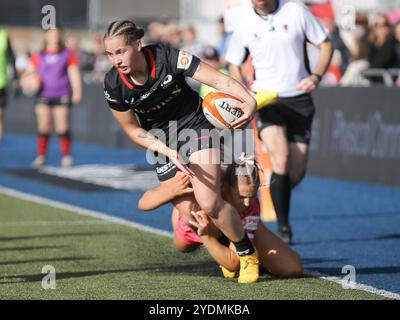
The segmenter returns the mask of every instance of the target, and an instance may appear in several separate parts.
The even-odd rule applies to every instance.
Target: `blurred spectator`
[[[4,112],[7,102],[7,88],[9,84],[9,78],[8,67],[11,66],[13,71],[13,77],[18,77],[15,67],[15,56],[11,46],[8,34],[6,30],[0,29],[0,144],[2,141],[3,134]]]
[[[111,67],[110,63],[105,53],[105,49],[104,48],[102,35],[98,33],[95,33],[92,38],[93,47],[92,52],[94,56],[93,70],[91,74],[92,81],[101,83],[104,81],[104,77]]]
[[[326,26],[330,33],[330,39],[331,39],[335,49],[340,55],[341,62],[339,66],[338,66],[343,73],[346,69],[350,62],[351,55],[350,51],[345,44],[340,34],[339,29],[335,23],[335,22],[334,18],[323,18],[319,20]]]
[[[144,46],[156,43],[161,42],[165,26],[162,22],[155,20],[150,22],[147,26],[147,31],[145,36],[142,41]]]
[[[396,56],[396,68],[400,68],[400,22],[399,22],[395,25],[394,30],[394,36],[396,40],[395,48]],[[400,72],[397,78],[396,85],[400,87]]]
[[[80,45],[80,41],[79,38],[74,36],[71,36],[66,39],[66,47],[76,54],[75,55],[78,57],[79,62],[79,66],[82,73],[89,73],[93,71],[94,67],[95,60],[95,56],[94,53],[81,49]]]
[[[224,19],[222,16],[218,21],[220,36],[221,34],[221,39],[217,48],[218,53],[220,58],[220,62],[222,66],[227,67],[228,64],[225,59],[226,52],[228,45],[230,39],[232,35],[232,32],[227,33],[225,27]]]
[[[177,23],[175,22],[169,22],[165,27],[161,37],[161,42],[169,44],[173,47],[179,49],[181,46],[181,32],[179,27]]]
[[[196,32],[194,26],[190,25],[188,25],[182,32],[182,41],[183,41],[181,49],[182,49],[191,53],[197,56],[197,57],[201,57],[202,54],[204,49],[204,45],[197,41],[196,36]]]
[[[387,17],[383,14],[379,14],[376,18],[370,35],[371,49],[369,59],[371,68],[392,68],[396,66],[396,54],[395,47],[396,41],[393,34]]]
[[[368,60],[370,48],[368,36],[369,34],[369,20],[367,15],[363,13],[358,13],[356,16],[356,25],[354,30],[346,30],[341,33],[344,37],[344,40],[351,53],[350,63],[344,73],[340,81],[340,86],[350,86],[362,84],[359,83],[361,72],[369,67],[369,62]],[[364,84],[368,84],[367,80]]]

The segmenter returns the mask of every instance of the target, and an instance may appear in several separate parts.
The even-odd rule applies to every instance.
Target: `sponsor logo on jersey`
[[[135,100],[134,96],[133,98],[132,96],[130,101],[125,99],[126,100],[124,100],[126,104],[130,104],[133,105]]]
[[[168,74],[164,79],[161,85],[161,87],[163,87],[169,83],[173,80],[172,75]]]
[[[178,57],[177,68],[179,69],[188,70],[190,66],[191,62],[193,58],[192,54],[189,53],[185,51],[180,51]]]
[[[166,174],[167,173],[173,169],[174,167],[175,169],[175,164],[171,162],[168,163],[160,167],[157,167],[156,170],[157,174],[162,175]]]
[[[140,100],[143,100],[149,97],[152,93],[151,91],[148,92],[140,96]]]
[[[111,102],[118,103],[119,103],[119,101],[115,99],[111,98],[111,97],[107,90],[104,90],[104,94],[106,99]]]
[[[134,108],[135,112],[136,112],[139,114],[144,114],[161,109],[173,100],[181,93],[182,89],[182,87],[181,89],[177,83],[174,89],[168,97],[153,107],[149,108],[144,108],[138,109],[140,108]]]

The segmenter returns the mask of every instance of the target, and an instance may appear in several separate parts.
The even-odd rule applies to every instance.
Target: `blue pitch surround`
[[[400,294],[400,189],[362,183],[348,182],[338,180],[314,177],[307,177],[293,193],[291,220],[294,234],[294,249],[301,254],[306,269],[316,271],[329,275],[342,277],[341,271],[344,265],[354,265],[357,273],[357,282]],[[172,206],[168,205],[153,212],[140,212],[136,205],[142,193],[116,190],[92,190],[85,192],[48,183],[44,180],[27,178],[22,175],[13,174],[12,170],[28,170],[35,156],[36,144],[35,137],[29,136],[7,134],[0,148],[0,185],[20,191],[115,216],[161,229],[171,231],[170,214]],[[75,143],[72,148],[76,165],[87,164],[134,164],[147,167],[144,151],[114,149],[79,143]],[[59,165],[58,145],[54,138],[49,149],[49,164],[55,166]],[[275,223],[269,223],[270,228],[275,231]]]

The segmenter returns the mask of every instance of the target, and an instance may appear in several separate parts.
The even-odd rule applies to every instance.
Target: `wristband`
[[[318,81],[320,82],[322,78],[322,76],[318,74],[314,73],[310,74],[316,77],[317,77]]]

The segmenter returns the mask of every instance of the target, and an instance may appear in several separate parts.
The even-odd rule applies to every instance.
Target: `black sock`
[[[223,245],[227,247],[229,247],[230,243],[230,241],[222,232],[222,234],[217,240]]]
[[[288,174],[282,175],[273,172],[271,176],[270,185],[270,193],[277,217],[279,227],[280,226],[285,226],[289,225],[289,212],[290,208],[291,188],[289,176]]]
[[[239,256],[250,255],[254,253],[255,251],[253,246],[251,242],[246,233],[245,234],[245,235],[242,240],[241,240],[238,242],[233,242],[235,246],[237,253]]]

